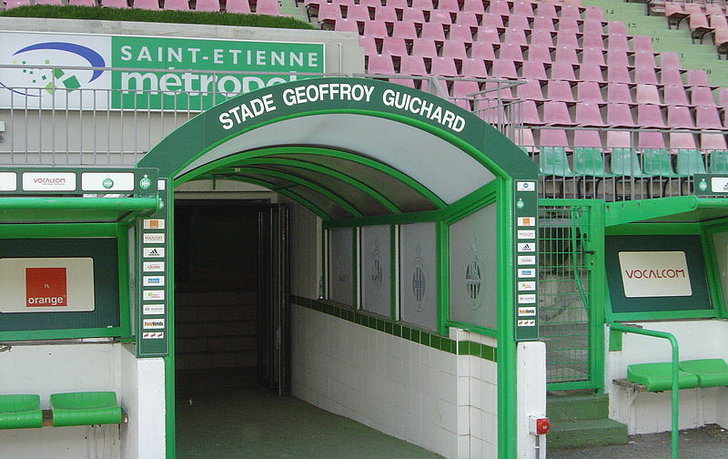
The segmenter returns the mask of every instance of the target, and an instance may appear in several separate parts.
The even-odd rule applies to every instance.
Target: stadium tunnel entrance
[[[241,214],[257,220],[245,230],[257,233],[256,258],[259,275],[258,307],[258,372],[269,387],[450,457],[463,455],[465,446],[506,456],[529,455],[537,445],[537,436],[529,433],[528,418],[545,414],[545,351],[537,336],[536,263],[537,224],[536,167],[518,147],[482,120],[434,96],[382,81],[351,78],[323,78],[286,83],[230,99],[190,120],[151,149],[137,166],[158,169],[160,178],[168,180],[166,216],[168,231],[178,234],[186,202],[175,202],[175,190],[183,184],[199,180],[247,182],[275,191],[288,206],[241,202]],[[175,350],[165,358],[167,457],[174,457]],[[172,344],[182,308],[180,289],[167,306],[168,339]],[[218,218],[226,212],[217,202],[200,207],[205,219]],[[178,236],[172,254],[185,256]],[[433,409],[447,415],[432,417]],[[177,263],[176,270],[191,266]]]

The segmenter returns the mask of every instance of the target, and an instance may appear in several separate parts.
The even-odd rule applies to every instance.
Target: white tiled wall
[[[293,304],[292,309],[292,383],[294,395],[321,408],[350,418],[381,431],[421,446],[449,458],[460,457],[497,457],[497,428],[496,363],[470,356],[459,356],[418,344],[313,310]],[[471,339],[470,335],[460,334],[458,339]]]

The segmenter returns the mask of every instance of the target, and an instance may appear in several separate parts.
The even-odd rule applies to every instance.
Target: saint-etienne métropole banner
[[[231,97],[276,84],[306,78],[301,75],[272,75],[264,73],[278,72],[322,73],[324,69],[324,43],[255,41],[82,34],[36,33],[0,31],[0,107],[108,109],[201,110],[209,108]]]

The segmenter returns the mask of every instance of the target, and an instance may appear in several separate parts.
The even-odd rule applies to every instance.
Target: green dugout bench
[[[722,359],[698,359],[698,360],[679,361],[678,388],[684,389],[728,386],[728,364]],[[672,389],[671,362],[662,362],[660,363],[652,363],[632,364],[627,367],[627,378],[613,380],[615,384],[632,389],[638,392],[659,392]]]
[[[114,392],[75,392],[54,394],[50,396],[50,410],[42,410],[40,404],[40,396],[33,394],[24,394],[0,395],[0,429],[38,428],[44,426],[52,426],[57,427],[86,425],[119,424],[125,422],[125,417]]]

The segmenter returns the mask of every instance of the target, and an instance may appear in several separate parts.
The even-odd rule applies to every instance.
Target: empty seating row
[[[685,131],[673,132],[643,130],[639,131],[613,130],[574,129],[570,130],[547,128],[543,129],[523,129],[520,145],[526,147],[531,151],[537,151],[537,146],[559,147],[569,151],[579,147],[592,147],[609,151],[620,148],[653,149],[669,149],[673,151],[680,150],[699,149],[706,153],[716,150],[728,150],[724,133],[715,131],[704,131],[696,134]]]
[[[118,8],[135,8],[149,10],[199,11],[212,12],[218,12],[225,11],[229,13],[279,15],[280,11],[278,0],[255,0],[251,2],[247,0],[225,0],[222,4],[220,0],[6,0],[5,8],[9,9],[21,6],[35,5],[80,6],[98,6]]]
[[[590,8],[579,8],[579,0],[569,0],[563,4],[558,5],[554,2],[531,2],[525,1],[509,2],[505,0],[466,0],[462,1],[456,0],[332,0],[304,0],[303,5],[317,7],[324,4],[349,5],[361,5],[377,7],[382,6],[401,9],[421,10],[451,12],[456,13],[461,11],[482,14],[490,14],[506,16],[515,15],[534,17],[540,16],[555,18],[567,17],[574,18],[603,19],[603,15],[600,9]]]
[[[44,426],[55,426],[53,427],[84,425],[115,424],[122,423],[124,418],[121,407],[118,405],[115,392],[75,392],[67,393],[51,394],[49,402],[51,410],[42,410],[40,404],[40,396],[33,394],[22,394],[0,395],[0,429],[37,428]]]

